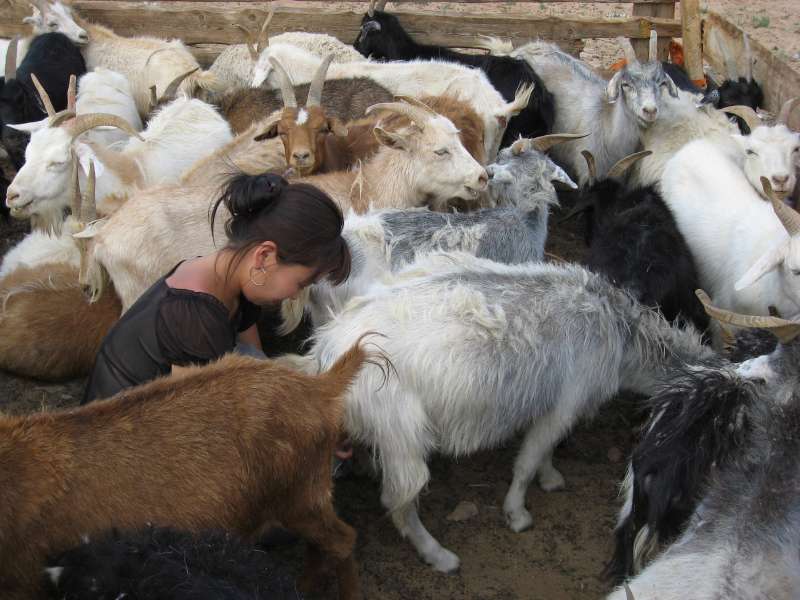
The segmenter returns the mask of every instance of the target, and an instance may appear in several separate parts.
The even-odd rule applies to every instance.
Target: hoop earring
[[[260,283],[254,280],[253,275],[253,271],[259,271],[266,276],[266,271],[263,267],[258,269],[251,267],[250,272],[250,283],[256,286],[261,287],[266,284],[266,279]]]

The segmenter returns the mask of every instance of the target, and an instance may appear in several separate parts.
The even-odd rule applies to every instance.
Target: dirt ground
[[[557,449],[554,463],[567,479],[566,490],[546,494],[533,485],[527,496],[535,521],[533,528],[520,534],[512,533],[503,522],[502,501],[511,479],[511,471],[519,439],[501,448],[455,461],[436,457],[431,464],[432,481],[421,499],[421,517],[434,536],[460,556],[462,568],[455,576],[435,573],[418,559],[412,547],[400,537],[380,506],[378,483],[365,475],[351,475],[337,482],[336,499],[342,516],[359,531],[358,554],[366,598],[383,600],[434,599],[471,600],[569,600],[601,598],[611,589],[599,574],[611,554],[613,525],[618,508],[617,487],[624,473],[626,457],[635,438],[638,418],[634,399],[617,399],[604,408],[596,418],[579,426]],[[800,4],[795,0],[706,0],[703,7],[723,12],[800,69]],[[53,385],[23,379],[0,372],[0,411],[16,415],[74,405],[82,393],[84,379]],[[618,4],[538,3],[525,4],[503,3],[481,6],[479,10],[504,12],[531,11],[548,14],[618,17],[628,14],[631,5]],[[553,225],[547,251],[569,260],[579,260],[584,249],[575,224]],[[598,66],[607,66],[622,54],[615,41],[589,41],[582,57]],[[23,236],[26,227],[14,222],[0,224],[0,255]],[[461,501],[472,501],[478,508],[477,515],[463,522],[451,522],[446,518]],[[301,553],[299,543],[276,550],[293,568],[299,569]],[[455,7],[453,3],[431,3],[430,8]],[[561,211],[550,221],[555,224]]]

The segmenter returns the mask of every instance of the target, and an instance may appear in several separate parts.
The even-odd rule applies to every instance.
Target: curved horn
[[[96,186],[96,180],[95,169],[93,160],[89,160],[89,171],[87,179],[87,184],[85,197],[81,209],[81,221],[88,223],[97,219],[96,198],[95,190]]]
[[[589,175],[589,181],[592,185],[597,179],[597,174],[596,163],[594,157],[591,152],[587,150],[583,150],[581,153],[587,163],[587,167]]]
[[[744,76],[747,82],[753,81],[753,68],[752,53],[750,45],[749,35],[745,32],[743,35],[744,52],[745,64]]]
[[[722,56],[727,74],[727,79],[733,81],[737,81],[737,71],[736,62],[732,55],[728,46],[718,32],[718,29],[713,29],[713,35],[719,51]]]
[[[156,85],[151,85],[149,89],[149,104],[150,104],[149,108],[151,111],[157,107],[158,103],[158,98]]]
[[[783,103],[776,121],[778,123],[786,125],[788,124],[788,120],[791,114],[800,100],[800,97],[795,97],[790,99]]]
[[[19,36],[14,36],[8,45],[7,49],[4,74],[6,83],[7,82],[16,78],[17,50],[19,40]]]
[[[54,116],[56,112],[53,105],[51,100],[47,92],[41,84],[36,75],[32,73],[31,76],[32,81],[37,91],[44,106],[48,116],[50,117]]]
[[[170,82],[162,95],[160,99],[172,99],[176,96],[178,89],[185,79],[200,69],[199,66],[178,76]]]
[[[417,98],[411,96],[401,95],[396,95],[395,99],[418,107],[430,114],[432,116],[439,116],[439,114],[428,105],[424,102]]]
[[[260,56],[264,48],[269,46],[269,39],[267,34],[269,26],[275,14],[275,8],[271,7],[268,14],[263,23],[256,38],[256,50],[257,56]]]
[[[297,102],[293,86],[289,76],[281,64],[277,59],[270,57],[269,61],[278,74],[283,102],[285,108],[293,108],[297,107]]]
[[[636,162],[652,154],[652,151],[647,150],[635,153],[621,159],[611,167],[607,175],[607,179],[615,179],[620,177]]]
[[[634,64],[638,63],[638,59],[630,41],[628,38],[621,37],[617,38],[621,45],[627,64]]]
[[[558,144],[573,140],[587,137],[589,133],[585,134],[550,134],[536,137],[531,139],[531,144],[533,148],[541,152],[547,152],[552,147]]]
[[[67,95],[67,106],[65,110],[75,112],[76,110],[77,84],[77,78],[75,74],[71,74],[69,81]]]
[[[658,38],[656,30],[651,30],[649,40],[649,52],[648,59],[651,63],[658,60]]]
[[[727,310],[718,308],[712,305],[710,297],[701,289],[696,289],[695,293],[702,304],[706,313],[713,318],[721,323],[728,324],[740,327],[769,329],[785,344],[800,335],[800,323],[776,317],[771,317],[744,315]]]
[[[800,214],[782,202],[775,194],[768,178],[762,176],[760,179],[766,196],[768,197],[772,205],[774,211],[789,235],[793,237],[800,234]]]
[[[370,0],[370,2],[367,10],[367,14],[370,18],[374,17],[375,6],[377,1],[378,0]]]
[[[758,115],[751,107],[743,105],[734,105],[736,106],[731,106],[721,109],[723,112],[737,116],[744,120],[751,132],[757,127],[762,124],[760,117]]]
[[[384,11],[388,0],[378,0],[377,4],[376,5],[376,9],[380,11]]]
[[[76,117],[75,111],[67,109],[68,110],[61,111],[57,113],[53,116],[49,118],[48,125],[51,127],[56,127],[61,126],[64,122]]]
[[[307,97],[306,104],[307,107],[314,106],[321,106],[321,99],[327,71],[334,57],[333,53],[326,56],[316,71],[310,84]]]
[[[245,27],[237,23],[233,25],[244,32],[246,37],[244,45],[247,47],[248,51],[253,62],[257,60],[258,56],[257,47],[253,42],[252,33]]]
[[[72,198],[70,207],[73,218],[77,220],[80,218],[80,211],[82,203],[79,181],[79,175],[78,168],[79,168],[77,156],[75,156],[72,161],[71,180],[71,188]]]
[[[420,129],[424,128],[425,123],[430,116],[428,112],[418,106],[401,102],[392,102],[388,103],[379,103],[372,105],[366,109],[365,114],[367,115],[380,110],[384,110],[394,112],[405,116],[412,120]]]
[[[110,126],[118,128],[139,139],[143,140],[140,134],[124,119],[116,115],[104,113],[93,113],[77,116],[70,130],[70,133],[73,139],[83,133],[96,127],[105,126]]]

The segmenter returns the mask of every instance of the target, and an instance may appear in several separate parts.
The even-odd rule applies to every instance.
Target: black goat
[[[604,275],[616,285],[626,288],[643,304],[659,308],[668,320],[688,319],[702,332],[708,327],[709,320],[693,291],[699,287],[699,281],[691,251],[678,229],[673,216],[654,186],[628,190],[619,179],[632,164],[650,153],[638,153],[622,159],[612,167],[605,180],[597,181],[593,156],[584,150],[592,183],[582,191],[577,207],[569,215],[586,212],[585,240],[589,248],[585,262],[589,269]]]
[[[362,55],[381,60],[431,59],[455,62],[483,70],[491,83],[507,101],[512,101],[519,87],[526,84],[534,84],[534,89],[527,107],[509,121],[500,147],[508,147],[520,137],[531,138],[551,133],[555,117],[554,99],[542,81],[526,61],[505,56],[463,54],[438,46],[417,44],[408,34],[395,16],[380,10],[371,10],[363,17],[361,28],[354,46]]]
[[[16,64],[16,42],[12,41],[7,51],[5,70],[5,76],[0,84],[0,126],[2,126],[2,142],[15,168],[19,169],[24,161],[24,151],[30,135],[5,126],[9,124],[26,123],[41,120],[49,115],[42,104],[31,77],[35,75],[53,102],[55,111],[66,109],[68,83],[71,75],[79,77],[86,72],[85,62],[78,47],[62,33],[46,33],[33,38],[24,59],[17,69]]]
[[[114,531],[99,539],[86,542],[49,561],[43,578],[48,597],[60,600],[96,600],[124,598],[135,600],[299,600],[303,597],[296,591],[294,579],[265,552],[247,545],[229,534],[213,533],[196,536],[166,528],[151,528],[134,533],[122,533]]]

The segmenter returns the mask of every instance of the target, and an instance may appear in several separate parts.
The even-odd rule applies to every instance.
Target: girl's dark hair
[[[351,258],[348,246],[341,234],[344,222],[340,208],[327,194],[311,185],[302,183],[290,184],[280,175],[268,173],[259,175],[237,174],[228,181],[211,211],[211,225],[213,234],[215,217],[222,203],[231,214],[224,226],[229,241],[226,247],[236,252],[228,270],[234,270],[248,251],[255,246],[268,240],[276,243],[280,262],[316,268],[317,274],[328,273],[328,277],[335,285],[345,281],[350,273]]]

